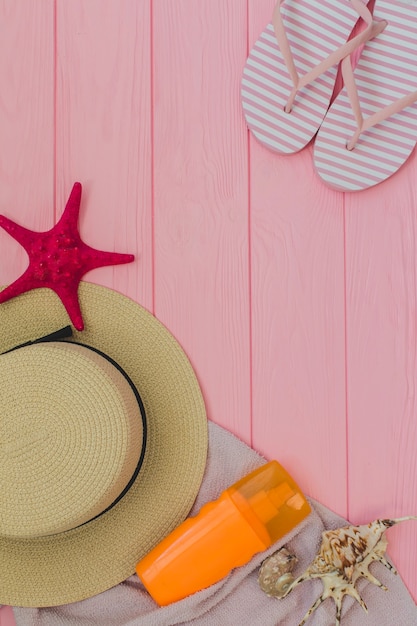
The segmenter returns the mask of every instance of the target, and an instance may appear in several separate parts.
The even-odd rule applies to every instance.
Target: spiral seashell
[[[266,559],[262,564],[259,573],[258,582],[262,590],[269,596],[282,597],[288,592],[288,588],[294,580],[294,576],[291,573],[298,561],[298,559],[285,548],[281,549]]]
[[[284,548],[267,558],[261,566],[258,580],[261,588],[267,595],[282,598],[289,594],[298,584],[310,579],[321,578],[323,585],[323,591],[298,625],[303,626],[314,611],[328,598],[332,598],[336,606],[336,626],[340,626],[343,598],[348,595],[355,599],[367,613],[367,607],[354,585],[361,576],[382,589],[387,589],[368,569],[374,561],[379,561],[392,572],[396,574],[396,570],[385,557],[387,542],[385,532],[394,525],[400,522],[417,518],[410,516],[396,519],[378,519],[366,525],[350,526],[323,532],[321,546],[318,554],[304,573],[295,579],[291,572],[298,559]]]
[[[274,596],[281,598],[285,596],[288,592],[295,579],[291,573],[286,573],[279,577],[276,582],[274,588]]]

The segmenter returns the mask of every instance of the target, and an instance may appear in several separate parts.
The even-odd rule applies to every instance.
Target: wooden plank
[[[69,2],[57,0],[57,200],[58,212],[62,211],[74,180],[80,180],[84,188],[80,226],[83,237],[90,245],[100,249],[136,253],[136,263],[114,268],[100,268],[85,276],[87,280],[113,287],[152,309],[152,215],[151,192],[151,146],[150,123],[151,95],[150,2],[131,0],[73,0]]]
[[[240,110],[239,79],[246,52],[246,1],[202,0],[198,2],[153,0],[154,79],[154,175],[155,211],[155,284],[156,312],[183,345],[195,367],[203,388],[210,418],[228,428],[248,441],[250,437],[250,378],[248,254],[248,189],[246,132]]]
[[[416,201],[417,157],[416,152],[396,175],[376,188],[346,196],[348,387],[349,437],[349,485],[350,517],[354,522],[365,522],[378,517],[389,518],[417,513],[417,481],[416,460],[417,438],[417,403],[416,392],[417,370],[416,327],[417,291],[416,274],[417,252],[417,206]],[[389,531],[389,553],[413,595],[417,600],[417,575],[415,567],[417,556],[416,522],[407,522]]]
[[[15,623],[13,612],[11,607],[4,606],[0,608],[0,626],[15,626],[16,621]]]
[[[0,73],[3,87],[0,98],[0,133],[2,149],[0,155],[0,212],[27,227],[36,230],[45,230],[52,227],[54,216],[54,0],[37,3],[26,0],[15,2],[0,0]],[[21,274],[27,265],[27,256],[21,246],[0,228],[1,263],[0,268],[0,284],[10,284]]]
[[[293,156],[283,156],[270,152],[251,137],[250,152],[252,294],[253,382],[253,440],[255,447],[270,457],[275,457],[288,468],[306,492],[342,515],[347,513],[344,299],[343,195],[325,188],[314,172],[311,145]],[[249,49],[270,21],[275,2],[271,0],[249,0]]]

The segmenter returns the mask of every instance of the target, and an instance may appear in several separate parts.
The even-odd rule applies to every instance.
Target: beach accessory
[[[317,172],[327,185],[342,191],[357,191],[371,187],[387,179],[397,171],[408,158],[416,145],[417,135],[417,2],[413,0],[376,0],[374,15],[376,19],[386,20],[387,25],[384,31],[372,40],[366,43],[356,67],[352,70],[350,59],[346,58],[341,65],[345,86],[332,104],[316,137],[314,149],[314,161]]]
[[[346,526],[333,530],[322,532],[322,541],[318,554],[303,574],[296,578],[291,573],[297,563],[297,558],[284,548],[267,558],[261,566],[258,578],[259,586],[268,595],[279,598],[284,598],[299,584],[306,580],[321,579],[323,584],[323,592],[306,613],[299,626],[303,626],[315,610],[328,598],[332,598],[336,606],[336,626],[341,622],[342,605],[345,595],[354,598],[367,614],[368,610],[356,587],[357,581],[362,577],[384,590],[388,590],[369,570],[370,565],[376,561],[381,562],[389,571],[398,574],[392,564],[387,561],[385,554],[388,543],[385,534],[388,529],[403,521],[417,519],[414,515],[402,518],[376,520],[366,525],[354,526]]]
[[[248,127],[259,141],[271,150],[284,154],[292,154],[306,146],[317,132],[329,106],[336,80],[338,63],[380,30],[380,26],[373,23],[371,14],[363,0],[278,0],[271,23],[265,29],[253,47],[246,62],[242,79],[241,92],[242,106]],[[348,41],[350,35],[360,16],[368,24],[364,30]]]
[[[263,551],[290,532],[310,514],[311,508],[294,480],[277,461],[270,461],[226,489],[216,501],[207,503],[196,516],[186,520],[137,564],[136,572],[155,601],[162,606],[178,601],[219,581],[230,573],[233,568],[244,565],[257,553]]]
[[[24,247],[29,256],[29,266],[20,277],[0,293],[0,303],[4,302],[29,290],[41,287],[47,287],[53,290],[61,299],[75,328],[79,330],[83,330],[83,321],[77,295],[77,291],[80,280],[85,273],[98,267],[128,263],[134,260],[134,255],[101,251],[92,248],[82,241],[78,232],[78,220],[81,198],[81,184],[77,182],[74,185],[64,211],[58,223],[51,230],[44,232],[37,232],[31,231],[17,224],[5,216],[0,215],[0,226],[4,229]]]
[[[257,554],[246,564],[237,568],[216,584],[178,602],[162,607],[153,601],[137,576],[133,576],[110,590],[86,600],[62,607],[32,608],[13,608],[17,626],[172,626],[176,625],[199,626],[296,626],[320,593],[320,580],[297,585],[288,597],[283,600],[267,597],[256,582],[261,562],[285,545],[291,554],[296,554],[298,559],[297,571],[303,572],[315,558],[323,531],[347,525],[345,520],[310,497],[312,513],[288,534],[265,551]],[[360,605],[349,598],[345,601],[342,626],[415,626],[417,622],[417,608],[401,577],[376,562],[370,569],[388,588],[387,593],[372,584],[360,581],[358,588],[368,607],[369,615],[365,615]],[[263,458],[228,431],[209,420],[208,424],[209,442],[207,463],[202,484],[190,515],[197,515],[204,504],[216,499],[228,486],[266,463]],[[329,600],[323,603],[307,625],[335,626],[335,604]],[[303,462],[294,455],[291,470],[303,474]],[[396,535],[397,548],[401,539]]]
[[[79,296],[85,322],[85,330],[70,337],[61,330],[67,323],[67,316],[58,298],[48,289],[36,289],[0,305],[0,383],[1,391],[0,442],[0,603],[21,606],[54,606],[88,598],[115,585],[134,573],[136,563],[187,516],[198,492],[206,463],[207,443],[207,420],[201,392],[191,365],[180,346],[164,326],[135,302],[109,289],[81,282]]]

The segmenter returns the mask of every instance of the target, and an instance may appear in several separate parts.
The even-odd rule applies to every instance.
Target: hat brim
[[[0,536],[0,604],[37,607],[62,605],[91,597],[121,582],[134,573],[136,563],[188,515],[200,487],[206,463],[207,447],[207,418],[201,391],[191,364],[177,341],[158,320],[138,304],[110,289],[83,282],[78,289],[86,329],[80,333],[74,331],[73,339],[103,351],[118,363],[130,377],[141,395],[147,418],[147,441],[144,461],[136,480],[124,497],[109,511],[81,527],[56,535],[34,539],[13,539]],[[68,324],[67,315],[56,295],[49,289],[37,289],[0,305],[0,352],[45,335]]]

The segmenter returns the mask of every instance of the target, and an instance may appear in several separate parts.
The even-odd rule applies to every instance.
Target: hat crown
[[[137,398],[129,381],[119,368],[103,355],[85,346],[69,342],[50,342],[25,346],[0,356],[0,385],[2,400],[0,427],[0,534],[11,537],[31,538],[63,532],[84,524],[109,508],[127,486],[138,465],[144,444],[144,431],[142,417]]]
[[[134,573],[137,562],[189,514],[199,489],[206,464],[207,446],[207,418],[201,390],[191,364],[183,350],[169,331],[150,313],[134,301],[111,289],[80,281],[79,296],[85,324],[82,334],[73,330],[73,342],[83,344],[108,356],[121,367],[140,394],[140,411],[143,416],[144,442],[136,471],[116,503],[93,520],[69,531],[33,538],[15,538],[10,520],[5,534],[0,529],[0,603],[18,606],[54,606],[71,603],[90,597],[123,581]],[[68,325],[67,314],[51,289],[31,289],[31,291],[0,306],[0,371],[4,369],[2,381],[10,374],[4,352],[50,335],[52,331]],[[0,518],[9,506],[19,513],[12,501],[18,489],[9,486],[9,496],[0,500]],[[8,454],[2,452],[3,435],[6,431],[0,430],[0,458],[11,456],[10,447],[17,437],[8,435]],[[5,464],[0,467],[0,498],[4,483],[14,480],[10,474],[5,476]],[[7,413],[2,386],[0,386],[0,424]],[[36,508],[40,489],[37,485],[34,496]],[[36,377],[40,367],[39,362],[34,369]],[[14,350],[16,357],[23,348]]]

